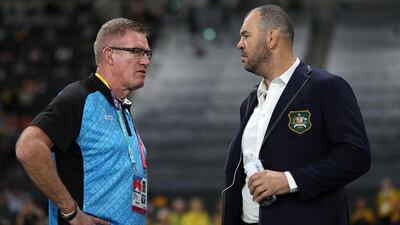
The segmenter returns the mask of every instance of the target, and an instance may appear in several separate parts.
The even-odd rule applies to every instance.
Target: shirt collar
[[[110,86],[109,84],[103,76],[98,72],[96,72],[95,75],[110,91]],[[132,103],[126,98],[125,97],[123,101],[117,97],[117,98],[120,102],[122,107],[124,108],[128,108],[129,109]]]
[[[285,85],[288,83],[295,70],[300,63],[300,61],[296,56],[296,60],[295,61],[283,74],[276,78],[271,81],[273,82],[281,82]],[[268,91],[266,83],[263,81],[266,79],[263,79],[260,83],[260,84],[257,90],[257,96],[261,97],[260,96],[267,93]]]
[[[300,63],[300,61],[296,56],[296,60],[295,61],[290,68],[279,77],[286,85],[288,83],[295,70]]]

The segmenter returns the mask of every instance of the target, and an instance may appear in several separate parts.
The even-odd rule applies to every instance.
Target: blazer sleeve
[[[290,170],[290,172],[298,185],[301,197],[304,201],[312,199],[324,193],[340,188],[364,174],[369,170],[371,160],[370,149],[365,129],[358,103],[350,86],[345,80],[337,76],[328,80],[325,85],[322,105],[323,121],[325,133],[329,148],[325,156],[317,160],[311,162],[306,166]]]

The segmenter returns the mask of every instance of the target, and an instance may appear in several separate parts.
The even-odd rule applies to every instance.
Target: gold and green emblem
[[[310,129],[312,125],[311,120],[311,112],[308,110],[302,110],[298,111],[290,111],[288,115],[289,119],[289,121],[288,125],[289,129],[299,134],[302,134]]]

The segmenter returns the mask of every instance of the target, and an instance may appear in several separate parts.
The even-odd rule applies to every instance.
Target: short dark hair
[[[147,37],[148,33],[148,29],[145,25],[135,21],[129,19],[123,18],[116,18],[111,20],[110,20],[103,24],[97,34],[97,36],[93,46],[94,50],[96,65],[98,64],[99,58],[101,55],[102,49],[107,46],[104,46],[105,42],[106,39],[111,36],[122,36],[127,30],[145,34]]]
[[[276,5],[268,4],[269,5],[264,5],[256,8],[250,11],[248,14],[254,11],[259,11],[260,13],[260,20],[258,25],[261,30],[265,30],[273,28],[278,29],[282,34],[288,38],[291,43],[292,44],[293,44],[294,36],[294,31],[293,27],[292,22],[289,16],[281,7]]]

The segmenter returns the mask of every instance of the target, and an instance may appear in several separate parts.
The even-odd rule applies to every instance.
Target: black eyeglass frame
[[[150,60],[152,57],[152,50],[147,50],[142,48],[138,48],[134,47],[135,48],[119,47],[109,47],[110,49],[123,51],[127,51],[133,54],[137,57],[143,57],[145,53],[147,57]]]

